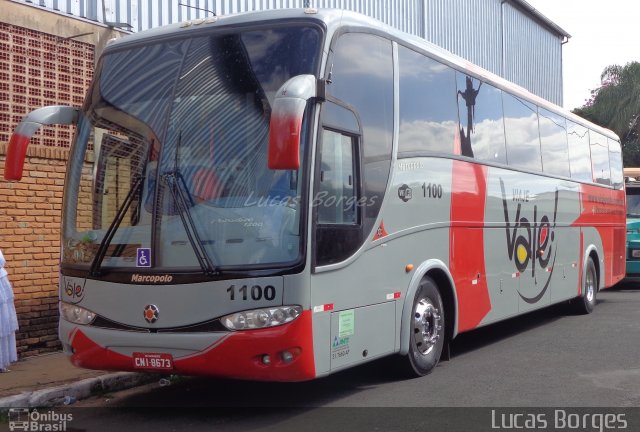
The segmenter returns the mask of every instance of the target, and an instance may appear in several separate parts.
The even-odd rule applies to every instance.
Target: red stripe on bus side
[[[623,190],[614,190],[583,184],[581,190],[582,214],[574,221],[573,226],[586,227],[595,227],[599,234],[603,249],[599,258],[605,259],[604,268],[605,276],[604,287],[612,286],[624,277],[625,255],[625,244],[622,233],[626,233],[626,215],[624,205],[625,196]],[[581,267],[584,250],[581,247]]]
[[[458,328],[460,332],[476,328],[491,309],[491,305],[486,278],[484,252],[484,232],[482,228],[484,222],[488,168],[483,166],[460,161],[453,161],[453,168],[451,206],[450,253],[449,262],[450,270],[456,286],[458,302]]]

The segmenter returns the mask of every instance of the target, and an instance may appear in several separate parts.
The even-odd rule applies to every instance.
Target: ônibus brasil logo
[[[522,215],[522,204],[529,201],[528,193],[518,193],[514,192],[513,201],[518,201],[514,222],[511,221],[503,179],[500,179],[503,203],[504,216],[506,227],[506,241],[509,260],[513,261],[521,277],[525,276],[530,268],[530,276],[533,280],[535,287],[539,286],[536,270],[538,266],[541,272],[549,274],[540,290],[535,296],[528,296],[519,291],[518,293],[525,302],[533,304],[539,301],[544,295],[549,285],[552,274],[558,247],[554,247],[556,222],[559,194],[556,188],[552,222],[548,214],[539,215],[537,204],[533,206],[533,221]]]

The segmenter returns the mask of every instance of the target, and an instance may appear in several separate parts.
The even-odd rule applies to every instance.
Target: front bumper
[[[311,327],[311,311],[304,311],[302,315],[289,324],[266,329],[231,332],[185,333],[151,333],[122,331],[75,325],[64,320],[60,320],[59,335],[74,366],[90,369],[167,373],[187,375],[213,376],[264,381],[302,381],[316,378]],[[134,367],[133,352],[144,352],[170,354],[173,358],[173,369],[169,371],[147,370]],[[285,351],[294,353],[293,359],[287,362],[281,357]],[[267,365],[262,360],[266,354],[273,360]]]

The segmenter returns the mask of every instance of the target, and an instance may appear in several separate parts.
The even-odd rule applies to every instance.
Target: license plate
[[[640,258],[640,249],[636,249],[638,250],[632,250],[631,253],[632,257],[636,258]]]
[[[157,370],[173,370],[173,359],[171,354],[159,353],[146,353],[134,352],[133,354],[134,368],[138,369]]]

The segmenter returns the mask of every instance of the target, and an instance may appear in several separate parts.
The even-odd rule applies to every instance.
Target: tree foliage
[[[592,122],[612,130],[620,137],[623,148],[624,167],[640,166],[640,62],[630,62],[624,66],[612,65],[605,68],[601,76],[601,86],[593,91],[591,99],[582,107],[575,109],[574,113]]]

